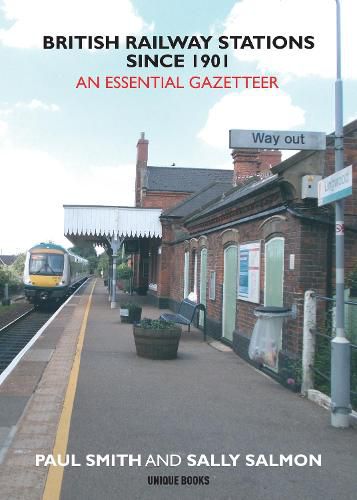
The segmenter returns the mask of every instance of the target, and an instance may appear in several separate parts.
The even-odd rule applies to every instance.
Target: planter
[[[120,312],[121,322],[124,323],[128,323],[132,324],[135,323],[139,323],[141,319],[141,315],[142,309],[140,306],[132,305],[126,305],[120,307]]]
[[[179,342],[181,335],[181,328],[177,326],[171,326],[166,329],[161,328],[159,329],[143,328],[139,326],[134,326],[133,329],[137,355],[146,358],[161,360],[175,359],[177,357],[177,353]]]

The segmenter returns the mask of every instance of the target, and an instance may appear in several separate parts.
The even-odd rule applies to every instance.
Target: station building
[[[123,243],[133,258],[135,287],[139,293],[147,293],[149,299],[159,307],[177,310],[182,300],[187,297],[204,304],[207,311],[207,334],[231,345],[238,354],[246,359],[249,341],[256,319],[254,309],[259,305],[286,306],[292,309],[294,315],[285,322],[281,336],[281,347],[276,365],[270,372],[284,382],[300,355],[302,346],[304,292],[310,288],[325,296],[332,297],[334,293],[334,251],[335,229],[333,205],[317,206],[317,181],[334,172],[334,137],[328,135],[326,151],[302,151],[282,162],[280,151],[239,149],[232,152],[233,170],[195,168],[161,167],[149,165],[149,142],[142,133],[137,145],[135,192],[135,207],[101,207],[65,206],[65,234],[74,244],[84,240],[105,246],[115,269],[115,256]],[[354,188],[353,195],[345,200],[345,236],[346,276],[357,262],[357,192]],[[344,127],[344,145],[345,165],[353,166],[353,185],[357,186],[357,119]],[[115,306],[115,285],[112,305]]]
[[[282,332],[280,356],[275,369],[277,375],[287,373],[287,367],[292,365],[301,353],[303,325],[303,303],[305,290],[312,289],[324,296],[332,297],[334,293],[334,249],[335,229],[333,205],[317,206],[317,181],[334,172],[334,140],[332,135],[327,137],[327,151],[302,151],[282,162],[280,151],[262,150],[233,150],[233,170],[220,170],[167,167],[156,167],[148,165],[148,141],[142,136],[137,143],[136,206],[161,208],[162,238],[149,242],[139,251],[140,272],[136,279],[147,288],[152,301],[159,306],[177,310],[182,299],[188,296],[207,306],[207,333],[232,345],[237,353],[246,359],[250,336],[256,320],[254,309],[259,305],[287,306],[293,309],[293,317],[286,321]],[[352,196],[345,200],[345,214],[346,276],[357,261],[357,193],[355,189]],[[357,186],[357,120],[344,127],[345,166],[353,165],[353,184]]]

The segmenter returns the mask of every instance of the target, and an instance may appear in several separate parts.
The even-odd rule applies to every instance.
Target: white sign
[[[261,246],[260,242],[254,242],[240,245],[239,254],[239,272],[238,295],[239,299],[251,302],[258,303],[260,302],[260,250]]]
[[[318,206],[322,206],[329,203],[342,199],[348,196],[352,195],[352,165],[351,165],[319,181],[318,186]]]
[[[229,130],[229,146],[231,149],[240,148],[275,149],[282,150],[326,150],[326,134],[321,132],[286,131],[248,130]]]

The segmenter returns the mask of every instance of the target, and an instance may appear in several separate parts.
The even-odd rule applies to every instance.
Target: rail
[[[82,287],[89,280],[86,280],[72,293],[64,303],[60,304],[54,309],[42,311],[34,309],[28,311],[1,329],[0,334],[0,385],[1,385],[27,351],[36,340],[51,321],[57,316],[60,311],[74,295],[76,295]]]

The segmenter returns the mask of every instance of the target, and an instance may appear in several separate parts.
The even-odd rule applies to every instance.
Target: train
[[[25,297],[28,301],[36,306],[42,303],[53,302],[59,302],[71,294],[73,290],[77,287],[89,277],[89,261],[58,245],[51,243],[40,243],[27,251],[26,255],[23,280]]]

